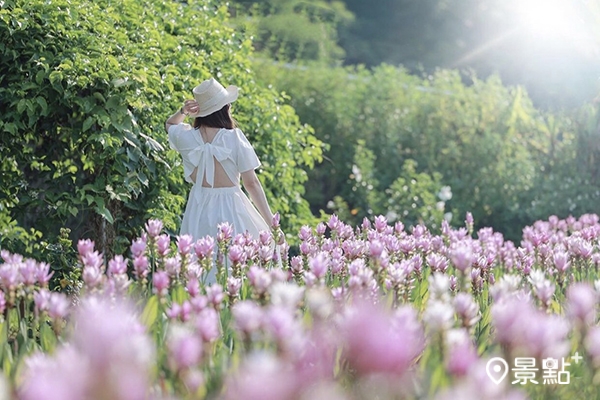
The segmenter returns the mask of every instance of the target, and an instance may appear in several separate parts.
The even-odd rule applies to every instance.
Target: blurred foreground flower
[[[22,383],[18,390],[19,398],[25,400],[71,400],[91,399],[140,400],[149,398],[150,374],[154,361],[154,355],[152,342],[145,332],[132,308],[124,303],[114,303],[102,298],[91,297],[83,300],[75,316],[70,344],[61,345],[53,355],[37,353],[26,359]]]

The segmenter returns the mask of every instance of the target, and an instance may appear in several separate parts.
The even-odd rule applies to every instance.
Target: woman
[[[230,112],[230,104],[238,98],[238,88],[234,86],[224,87],[213,78],[203,82],[192,90],[194,99],[186,100],[180,110],[167,119],[165,125],[171,147],[179,152],[183,159],[185,179],[193,184],[183,218],[180,234],[189,234],[196,240],[207,235],[215,237],[217,233],[217,225],[227,221],[234,227],[234,234],[248,232],[257,239],[260,231],[269,231],[273,216],[261,184],[254,170],[260,166],[260,162],[253,148],[242,131],[237,128]],[[244,186],[256,208],[240,188],[240,175]],[[194,118],[193,126],[183,122],[186,116]]]

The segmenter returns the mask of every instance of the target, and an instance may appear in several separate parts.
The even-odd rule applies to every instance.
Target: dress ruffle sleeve
[[[239,172],[241,173],[256,169],[261,165],[260,161],[257,156],[253,147],[250,143],[247,138],[244,134],[240,129],[235,129],[237,141],[236,146],[236,164]]]

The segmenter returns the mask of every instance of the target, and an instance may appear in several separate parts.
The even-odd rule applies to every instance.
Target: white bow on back
[[[191,151],[188,156],[191,163],[198,168],[198,172],[196,176],[197,185],[200,178],[200,186],[205,175],[206,177],[206,181],[212,188],[214,185],[214,177],[215,171],[214,158],[219,162],[223,161],[231,155],[231,149],[214,145],[211,143],[205,143],[198,146]]]

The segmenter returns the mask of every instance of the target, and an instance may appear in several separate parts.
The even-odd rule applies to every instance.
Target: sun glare
[[[579,27],[577,15],[570,0],[519,0],[518,5],[522,23],[526,29],[536,35],[551,36],[559,35],[564,37],[575,34]]]

